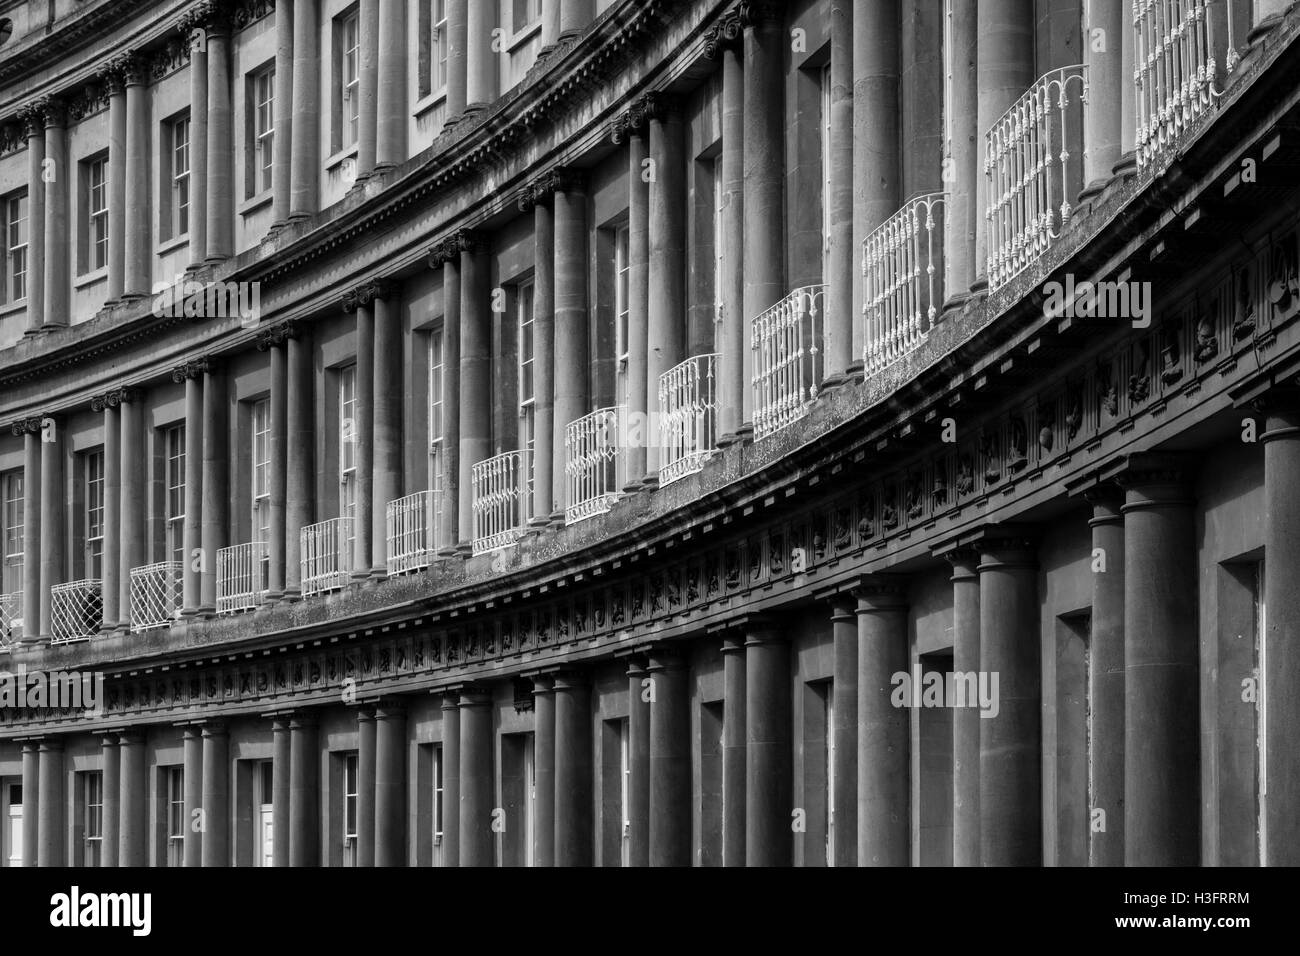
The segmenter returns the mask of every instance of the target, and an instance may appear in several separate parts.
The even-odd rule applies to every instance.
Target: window
[[[629,227],[625,225],[615,231],[615,347],[617,359],[617,404],[627,403],[628,354],[629,350],[630,272]]]
[[[182,766],[168,767],[166,772],[167,828],[166,863],[167,867],[182,867],[184,863],[184,844],[186,819],[184,797],[184,772]]]
[[[340,147],[349,147],[356,143],[359,137],[359,36],[358,15],[355,10],[340,19],[337,26],[337,36],[340,49],[341,61],[339,75],[342,118],[341,129],[342,135]]]
[[[519,448],[528,453],[526,462],[528,487],[531,491],[534,471],[532,457],[535,445],[534,323],[534,286],[530,279],[517,287],[516,301],[518,326],[519,404]]]
[[[835,752],[834,713],[834,687],[829,681],[826,685],[824,702],[825,712],[825,740],[826,744],[824,753],[826,789],[826,866],[834,866],[834,797],[835,785],[834,774]]]
[[[95,580],[101,579],[104,547],[105,518],[104,513],[104,493],[105,479],[103,450],[87,453],[84,457],[85,501],[85,524],[84,577]]]
[[[439,328],[432,331],[429,336],[429,488],[435,492],[435,499],[443,487],[442,469],[443,465],[444,412],[443,397],[443,330]]]
[[[273,843],[274,839],[273,820],[273,760],[262,760],[255,765],[256,772],[255,776],[256,786],[254,813],[256,824],[256,835],[257,849],[254,859],[255,865],[263,867],[273,867]]]
[[[434,746],[433,757],[433,807],[432,805],[434,865],[441,865],[441,847],[443,840],[443,802],[444,794],[443,771],[443,748],[441,743]]]
[[[944,134],[944,158],[948,160],[952,159],[952,143],[953,103],[955,76],[953,41],[953,0],[945,0],[944,18],[943,53],[944,87],[943,86],[942,122]]]
[[[358,865],[358,754],[352,753],[345,756],[344,777],[344,830],[343,837],[345,866],[354,867]]]
[[[165,436],[167,502],[166,531],[166,560],[184,563],[185,558],[183,532],[185,516],[185,425],[179,425],[166,429]]]
[[[822,204],[823,261],[823,282],[829,281],[828,261],[830,248],[831,213],[831,68],[829,62],[821,70],[821,122]]]
[[[252,154],[246,191],[248,198],[272,189],[272,176],[274,153],[274,102],[275,72],[272,64],[250,75],[252,130]]]
[[[264,399],[254,403],[252,409],[252,525],[254,542],[266,544],[270,542],[270,476],[269,472],[270,458],[269,436],[270,414],[269,400]],[[270,559],[264,555],[263,562]]]
[[[24,526],[24,476],[22,470],[16,470],[0,476],[0,594],[21,591],[25,551]]]
[[[525,739],[523,776],[524,790],[524,831],[523,835],[524,857],[524,865],[530,867],[535,865],[534,847],[536,786],[535,785],[535,737],[530,733]]]
[[[23,843],[23,793],[21,783],[9,784],[8,819],[4,824],[3,841],[8,867],[21,867],[23,863],[22,851]]]
[[[162,233],[167,239],[186,235],[189,231],[190,189],[190,120],[188,114],[164,125],[163,152],[164,185]]]
[[[106,267],[108,242],[108,198],[107,157],[103,156],[85,163],[85,175],[87,202],[87,232],[86,271],[92,272]]]
[[[342,518],[355,519],[356,515],[356,379],[356,367],[352,366],[339,371],[339,481],[340,485],[339,514]],[[354,537],[353,523],[350,519],[345,530],[347,545],[351,549]]]
[[[419,54],[418,95],[422,98],[444,91],[447,83],[447,58],[449,42],[447,26],[447,0],[419,0]]]
[[[713,165],[713,200],[714,212],[713,231],[714,253],[714,273],[713,290],[715,310],[714,315],[716,321],[722,321],[723,301],[723,286],[724,268],[723,261],[726,239],[724,228],[724,199],[723,162],[721,152],[715,159]]]
[[[518,33],[540,19],[542,15],[542,0],[513,0],[512,19],[512,29],[514,33]]]
[[[89,867],[97,867],[101,865],[102,857],[103,822],[103,776],[101,771],[84,773],[84,832],[83,865]]]
[[[5,257],[3,283],[0,287],[0,301],[17,302],[27,297],[28,274],[28,258],[27,254],[29,235],[28,210],[28,196],[25,191],[5,197],[1,211],[3,215],[4,253]]]
[[[629,741],[630,731],[629,720],[625,719],[621,722],[619,743],[620,751],[620,767],[621,785],[620,789],[621,855],[621,866],[630,867],[630,807],[629,803],[631,778],[630,773],[630,748]]]
[[[1256,698],[1257,726],[1256,740],[1257,746],[1257,829],[1259,866],[1267,866],[1267,815],[1266,811],[1267,793],[1267,687],[1265,682],[1267,637],[1266,607],[1264,598],[1265,568],[1264,561],[1255,565],[1254,584],[1254,625],[1256,668],[1258,687]]]

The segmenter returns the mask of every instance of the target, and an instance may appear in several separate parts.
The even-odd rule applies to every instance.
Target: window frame
[[[105,545],[106,520],[105,503],[106,479],[105,456],[103,447],[86,451],[82,457],[84,501],[83,518],[84,522],[83,577],[89,580],[101,580]]]
[[[107,152],[83,161],[85,175],[86,257],[84,273],[92,273],[108,267],[109,226],[110,188]]]
[[[348,548],[352,547],[355,537],[357,473],[357,433],[356,409],[357,399],[357,366],[353,364],[338,370],[338,405],[339,409],[338,432],[339,497],[338,504],[338,517],[352,519],[346,526],[346,540]]]
[[[445,407],[443,391],[445,380],[445,339],[443,327],[439,325],[431,329],[428,335],[428,442],[429,464],[429,489],[437,495],[443,491],[444,483],[442,470],[445,454]]]
[[[14,304],[27,300],[30,283],[30,192],[26,189],[17,189],[5,195],[0,206],[0,226],[3,230],[3,280],[0,284],[0,303]]]
[[[102,771],[88,771],[82,775],[83,817],[83,867],[98,867],[102,865],[103,834],[103,812],[104,796]]]
[[[177,239],[189,235],[191,202],[191,153],[192,129],[190,112],[186,111],[164,122],[162,149],[163,208],[162,231],[164,240]]]
[[[0,594],[21,589],[25,559],[25,469],[19,468],[0,473]]]
[[[359,866],[358,833],[359,827],[359,755],[356,751],[344,754],[343,781],[343,811],[342,815],[343,831],[343,865],[349,867]]]
[[[246,100],[248,115],[246,119],[248,160],[246,171],[247,179],[244,192],[247,199],[253,199],[270,193],[273,187],[275,138],[275,61],[274,59],[246,73]]]
[[[173,765],[166,768],[166,840],[164,865],[170,867],[182,867],[184,863],[184,848],[186,821],[184,790],[184,765]]]
[[[183,565],[185,561],[184,540],[184,531],[186,504],[186,425],[181,423],[164,428],[163,437],[165,498],[166,513],[165,520],[165,560],[179,562]]]
[[[527,452],[527,485],[531,499],[535,471],[534,456],[536,449],[536,332],[535,280],[531,276],[518,282],[515,287],[516,347],[518,436],[518,450]],[[525,359],[525,339],[529,343]],[[525,380],[529,387],[525,390]]]
[[[250,538],[253,543],[269,545],[271,521],[270,514],[270,436],[271,418],[270,399],[264,398],[250,402],[250,505],[251,525]]]
[[[360,53],[359,8],[355,8],[338,16],[337,23],[337,40],[339,48],[338,100],[340,104],[340,118],[339,141],[341,149],[349,149],[359,142],[360,124]]]

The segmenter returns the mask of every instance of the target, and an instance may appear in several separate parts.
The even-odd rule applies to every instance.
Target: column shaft
[[[444,697],[441,709],[442,717],[443,803],[443,837],[441,851],[441,863],[443,867],[455,867],[460,865],[460,752],[460,725],[459,695],[453,693]]]
[[[38,867],[39,850],[40,776],[40,743],[29,741],[22,744],[23,820],[23,844],[22,851],[23,867]]]
[[[272,176],[272,229],[281,226],[288,220],[290,211],[294,110],[294,86],[297,79],[294,68],[295,12],[293,0],[278,0],[274,11],[275,43],[275,86],[273,108],[273,127],[275,131]]]
[[[122,734],[119,740],[120,767],[119,778],[119,836],[118,865],[122,867],[146,866],[148,845],[147,830],[147,806],[146,767],[143,737],[136,733]]]
[[[207,140],[212,147],[207,152],[207,183],[206,206],[207,217],[206,262],[219,262],[233,255],[233,194],[232,151],[225,145],[233,142],[230,78],[230,43],[227,25],[217,19],[208,25],[207,42],[208,91]]]
[[[70,325],[69,226],[68,193],[71,176],[67,156],[67,139],[62,108],[46,112],[45,157],[48,174],[41,178],[45,180],[44,273],[40,281],[44,282],[44,328]]]
[[[472,477],[472,465],[491,456],[491,381],[490,322],[488,286],[489,277],[485,256],[476,250],[463,249],[461,253],[460,278],[460,312],[461,322],[460,351],[459,508],[459,541],[466,546],[475,538]]]
[[[657,440],[657,429],[653,428],[648,414],[651,409],[658,411],[657,392],[650,390],[648,382],[649,222],[649,187],[644,177],[648,150],[647,138],[634,129],[628,138],[629,182],[628,241],[628,363],[626,375],[627,410],[629,422],[627,449],[627,473],[630,487],[638,485],[647,474],[647,447]]]
[[[649,821],[650,865],[684,867],[691,864],[691,799],[690,724],[688,689],[688,672],[684,663],[672,653],[657,653],[651,656],[648,669],[651,682],[649,767],[650,793]]]
[[[561,38],[571,36],[581,32],[594,17],[594,0],[559,0],[559,29]]]
[[[480,110],[489,105],[496,97],[497,54],[493,49],[496,20],[496,5],[488,3],[468,2],[466,19],[466,111]]]
[[[318,210],[318,170],[320,113],[318,81],[320,73],[320,54],[318,32],[318,0],[293,0],[294,12],[292,109],[294,116],[292,131],[290,217],[295,219],[310,216]]]
[[[461,695],[459,727],[460,734],[459,813],[459,866],[484,867],[493,865],[493,741],[491,703],[489,695],[481,692],[468,692]],[[558,762],[557,758],[557,808],[563,797],[558,790]]]
[[[984,228],[984,215],[977,207],[977,183],[983,180],[982,151],[976,140],[983,132],[978,126],[976,6],[972,4],[955,3],[952,7],[950,33],[952,49],[950,55],[952,74],[949,100],[952,116],[946,121],[950,135],[944,160],[949,164],[946,179],[948,208],[945,212],[944,256],[946,270],[945,293],[949,301],[964,299],[975,280],[975,233]]]
[[[126,206],[125,241],[124,294],[128,296],[143,296],[151,293],[152,234],[150,227],[150,104],[144,63],[138,63],[126,74],[126,161],[125,202]]]
[[[316,866],[319,862],[319,832],[318,821],[319,791],[319,760],[316,724],[309,718],[294,718],[290,725],[289,861],[291,866]]]
[[[542,22],[540,42],[540,52],[544,53],[556,44],[560,34],[560,0],[542,0]]]
[[[273,835],[272,862],[275,867],[285,867],[290,865],[291,786],[291,765],[292,757],[290,723],[286,718],[276,718],[272,726],[273,747],[272,786],[272,827]]]
[[[201,730],[194,728],[186,728],[183,733],[183,772],[185,829],[183,858],[185,867],[197,867],[203,864],[202,845],[204,828],[195,828],[191,824],[195,819],[195,810],[206,812],[203,789],[203,739]]]
[[[46,153],[44,118],[38,111],[33,110],[24,115],[28,157],[28,254],[27,307],[25,332],[29,334],[38,333],[44,325],[45,315],[44,285],[46,198],[43,176]]]
[[[382,577],[386,573],[387,552],[386,527],[387,503],[403,496],[403,430],[402,407],[405,396],[403,369],[403,339],[400,308],[394,291],[387,297],[374,302],[373,447],[372,528],[371,572]]]
[[[314,514],[314,458],[313,439],[315,430],[314,373],[311,342],[307,331],[301,329],[286,342],[287,376],[286,393],[287,424],[285,538],[285,595],[294,599],[301,594],[301,529],[312,523]]]
[[[660,376],[683,360],[685,304],[685,186],[682,120],[675,100],[656,101],[655,112],[650,121],[649,144],[653,173],[649,186],[648,217],[649,247],[647,333],[647,408],[657,414],[660,408],[659,385]],[[662,456],[657,429],[648,429],[647,468],[649,482],[657,482]]]
[[[1084,62],[1087,67],[1088,97],[1084,106],[1085,128],[1084,132],[1083,183],[1089,189],[1099,188],[1110,179],[1122,153],[1121,133],[1122,111],[1121,88],[1127,80],[1131,86],[1131,71],[1127,76],[1121,71],[1122,35],[1132,31],[1131,20],[1127,25],[1122,21],[1122,0],[1093,0],[1084,6],[1085,27],[1083,36]]]
[[[953,866],[978,867],[981,861],[980,812],[980,719],[978,709],[957,707],[953,712]],[[953,667],[955,672],[964,674],[977,673],[980,668],[980,585],[977,573],[978,553],[962,549],[949,556],[953,566]]]
[[[375,348],[373,303],[358,306],[356,313],[356,346],[355,415],[352,425],[355,447],[355,477],[356,485],[353,527],[353,579],[364,579],[370,575],[372,558],[372,522],[374,475],[374,416]]]
[[[39,802],[37,862],[41,868],[67,865],[64,824],[64,749],[62,739],[42,741],[39,751]]]
[[[723,866],[738,867],[746,865],[747,775],[746,708],[746,652],[743,637],[725,639],[722,649],[724,666],[723,781]]]
[[[746,811],[746,865],[751,866],[789,866],[792,861],[793,844],[791,824],[792,768],[792,720],[790,646],[774,631],[751,625],[746,637],[746,711],[745,715],[747,792]]]
[[[467,104],[467,80],[468,8],[469,0],[447,0],[448,64],[446,115],[448,124],[454,123],[464,112]]]
[[[1090,497],[1093,503],[1091,521],[1093,554],[1100,550],[1105,562],[1104,570],[1092,573],[1092,604],[1089,643],[1091,698],[1090,760],[1091,764],[1090,813],[1100,810],[1105,813],[1105,829],[1099,830],[1090,825],[1089,863],[1093,866],[1122,866],[1124,862],[1124,743],[1125,739],[1124,534],[1119,494],[1102,492]]]
[[[41,619],[42,517],[43,482],[42,476],[43,444],[41,440],[40,419],[32,419],[25,423],[24,440],[24,490],[23,513],[24,517],[23,614],[24,621],[23,638],[25,642],[32,642],[48,632]],[[25,815],[25,819],[35,819],[34,815]]]
[[[858,766],[859,729],[858,720],[859,679],[859,630],[855,603],[846,598],[838,598],[832,609],[834,727],[827,728],[834,741],[834,838],[832,859],[836,867],[858,866]]]
[[[209,69],[205,40],[201,45],[192,36],[186,39],[190,46],[189,76],[190,80],[190,200],[188,254],[190,271],[202,267],[207,255],[209,122],[208,117],[208,81]],[[114,257],[114,244],[121,246],[124,242],[124,232],[112,230],[109,243],[110,267],[110,298],[120,297],[123,287],[124,260],[121,255]],[[117,132],[119,120],[112,119],[113,100],[110,98],[110,124],[113,130],[113,141],[125,148],[126,117],[124,98],[118,93],[121,132]],[[119,196],[115,191],[110,201],[110,225],[112,229],[114,206]],[[112,278],[114,261],[117,269],[117,286],[113,286]],[[124,170],[117,173],[123,184],[122,202],[124,202]]]
[[[360,0],[358,19],[359,43],[359,126],[357,146],[357,173],[359,182],[374,171],[376,157],[377,118],[376,113],[379,72],[379,9],[383,4],[382,0]],[[391,51],[386,51],[386,55],[391,55]]]
[[[269,441],[269,464],[267,476],[270,509],[268,550],[269,560],[266,601],[273,602],[283,597],[285,584],[287,457],[288,436],[286,351],[283,343],[269,347],[270,380]]]
[[[375,865],[385,867],[406,865],[407,798],[406,767],[406,715],[399,707],[380,707],[376,713],[375,818],[374,816]]]
[[[363,711],[358,717],[357,804],[357,865],[361,867],[373,867],[375,863],[375,827],[376,823],[375,802],[376,738],[376,726],[373,712]]]
[[[40,537],[40,588],[39,611],[40,635],[48,637],[51,633],[51,588],[64,582],[65,562],[64,558],[66,506],[66,492],[64,478],[64,422],[46,419],[40,443],[41,466],[40,470],[41,488],[40,501],[41,517],[38,525]],[[29,613],[25,607],[24,615]]]
[[[573,181],[554,193],[555,308],[554,319],[554,355],[563,356],[565,374],[554,376],[553,442],[554,519],[562,520],[567,501],[566,474],[567,459],[565,437],[568,424],[589,412],[589,338],[587,296],[587,272],[589,265],[587,253],[586,194],[581,181]]]
[[[548,677],[536,677],[534,681],[535,731],[534,746],[534,784],[536,793],[534,807],[534,865],[538,867],[554,867],[555,831],[555,759],[556,749],[555,700],[552,679]]]
[[[131,604],[130,575],[132,570],[145,564],[145,493],[144,474],[143,409],[138,391],[123,391],[119,413],[120,431],[120,468],[121,490],[120,498],[119,579],[120,624],[127,625],[131,619]]]
[[[380,2],[378,17],[379,49],[385,51],[379,59],[379,71],[376,108],[377,112],[376,163],[380,167],[399,164],[407,158],[407,115],[406,76],[407,68],[406,4]]]
[[[628,674],[629,711],[628,744],[629,777],[628,788],[629,862],[632,867],[648,867],[650,860],[650,752],[651,728],[650,703],[646,694],[648,674],[640,661],[634,660],[629,667]]]
[[[443,555],[453,554],[461,537],[460,422],[461,293],[458,257],[442,264],[443,324],[443,499],[439,549]]]
[[[744,310],[744,182],[745,93],[743,51],[734,43],[722,49],[722,154],[721,167],[723,198],[722,220],[723,246],[721,253],[721,305],[719,387],[719,434],[730,440],[739,433],[742,423],[752,420],[752,390],[745,375],[750,350],[745,334],[748,324]]]
[[[535,263],[533,317],[534,367],[534,400],[533,515],[536,525],[548,521],[553,513],[565,509],[564,470],[555,470],[554,459],[557,442],[562,454],[564,432],[557,419],[554,402],[557,382],[555,359],[556,351],[555,324],[557,252],[555,238],[555,225],[551,208],[539,200],[533,207],[534,223]],[[571,369],[566,358],[565,371]]]
[[[554,684],[556,733],[555,762],[555,818],[554,833],[556,866],[591,866],[593,859],[593,826],[592,739],[590,719],[590,687],[583,676],[570,673],[557,676]]]
[[[210,727],[205,726],[202,731],[202,769],[203,833],[201,856],[204,867],[223,867],[231,865],[230,852],[230,822],[228,737],[224,728],[218,726]]]
[[[118,867],[120,818],[120,755],[117,735],[105,734],[101,742],[102,762],[102,794],[103,798],[102,813],[101,867]]]
[[[825,300],[825,342],[824,363],[825,377],[832,381],[839,381],[853,363],[853,330],[856,320],[853,304],[857,258],[853,241],[854,175],[853,164],[854,12],[852,0],[830,0],[831,60],[829,190],[829,270],[823,281],[828,285]],[[837,801],[837,814],[842,808]]]
[[[229,435],[227,429],[228,414],[225,373],[214,366],[205,371],[203,390],[203,461],[201,538],[202,566],[200,585],[200,612],[210,614],[215,611],[217,583],[217,554],[227,543],[228,487],[228,451]]]
[[[907,611],[897,584],[866,583],[859,592],[857,608],[858,676],[858,795],[859,827],[857,846],[859,863],[865,866],[907,866],[910,860],[910,711],[893,705],[893,674],[908,671]],[[837,721],[843,696],[839,691],[837,682],[835,697]]]
[[[105,543],[121,541],[121,474],[120,417],[118,406],[105,402],[103,416],[103,453],[104,475],[103,494]],[[122,590],[118,550],[111,544],[107,544],[102,555],[101,582],[101,593],[103,613],[103,629],[110,630],[118,627],[124,619],[123,610],[119,603]],[[129,606],[124,617],[129,621]]]
[[[182,532],[183,557],[182,610],[186,616],[195,615],[200,605],[200,582],[202,562],[195,559],[201,556],[203,453],[203,393],[201,373],[197,371],[187,371],[185,379],[185,466],[184,470],[185,492],[185,517]],[[106,507],[113,494],[106,482],[105,495]],[[110,457],[106,441],[105,447],[106,473]],[[111,525],[106,532],[112,532]]]

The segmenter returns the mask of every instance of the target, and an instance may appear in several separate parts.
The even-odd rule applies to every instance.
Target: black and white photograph
[[[15,931],[105,930],[86,939],[201,942],[195,894],[248,895],[236,917],[266,916],[261,942],[336,945],[379,924],[331,926],[331,908],[441,913],[507,928],[486,897],[546,899],[595,940],[596,895],[737,908],[760,935],[788,900],[861,899],[869,911],[968,936],[976,914],[1007,940],[1036,940],[1036,919],[1062,937],[1204,939],[1229,948],[1287,920],[1268,868],[1300,866],[1300,5],[1286,0],[0,0],[0,899]],[[740,876],[595,877],[594,868],[750,868]],[[314,915],[304,937],[254,899]],[[854,874],[764,874],[796,868],[856,869]],[[350,867],[407,869],[358,881]],[[534,866],[572,871],[535,882]]]

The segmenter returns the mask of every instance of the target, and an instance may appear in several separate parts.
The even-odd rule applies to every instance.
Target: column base
[[[941,321],[945,321],[951,314],[962,311],[971,297],[969,293],[962,293],[958,292],[946,299],[940,311]]]
[[[734,445],[743,443],[743,437],[737,432],[730,432],[722,435],[716,439],[716,444],[719,449],[725,449]],[[828,387],[823,383],[822,388],[824,389]]]
[[[856,382],[860,382],[864,380],[865,374],[865,365],[862,360],[858,359],[852,362],[846,370],[846,374]]]
[[[204,261],[204,267],[211,269],[227,261],[231,257],[224,255],[208,255]]]
[[[460,550],[455,546],[452,547],[442,548],[437,551],[436,554],[438,558],[449,559],[461,556]]]
[[[47,329],[43,326],[40,327],[24,329],[23,336],[26,337],[37,337],[43,334]]]
[[[1090,182],[1080,191],[1076,206],[1082,206],[1101,194],[1110,183],[1112,179],[1098,179]]]
[[[281,598],[281,603],[295,603],[301,601],[303,598],[300,588],[286,588]]]
[[[371,568],[368,580],[376,583],[384,581],[388,578],[387,570],[386,566],[379,568]]]
[[[370,579],[371,573],[369,569],[363,569],[365,570],[352,571],[350,578],[350,583],[355,584],[362,583]]]
[[[198,617],[209,619],[216,616],[216,610],[214,605],[200,605],[196,612]]]
[[[262,605],[273,605],[280,602],[283,598],[284,594],[282,590],[269,590],[263,593]]]
[[[1255,45],[1260,41],[1280,23],[1284,15],[1280,12],[1266,17],[1253,27],[1247,34],[1247,42],[1251,45]]]
[[[845,385],[850,384],[853,380],[852,376],[846,371],[837,372],[824,378],[819,387],[819,391],[833,391]]]

